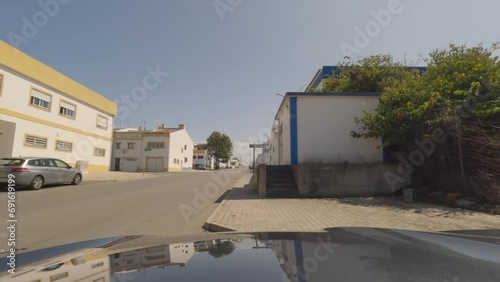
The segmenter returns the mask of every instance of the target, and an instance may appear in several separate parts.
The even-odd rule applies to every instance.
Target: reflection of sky
[[[471,257],[490,261],[500,263],[500,253],[498,253],[498,245],[477,241],[473,241],[464,239],[441,235],[426,233],[421,233],[402,231],[396,231],[398,233],[424,241],[436,244],[448,249],[462,254]]]
[[[252,245],[255,246],[255,240],[244,240],[244,249],[236,248],[231,255],[219,258],[215,258],[206,252],[196,253],[188,262],[185,267],[172,266],[164,269],[154,268],[146,269],[144,273],[132,273],[126,280],[122,276],[120,281],[151,281],[151,282],[172,280],[173,281],[209,281],[213,280],[222,281],[253,281],[283,281],[283,272],[272,249],[251,249]],[[112,277],[112,281],[118,281],[117,277]]]

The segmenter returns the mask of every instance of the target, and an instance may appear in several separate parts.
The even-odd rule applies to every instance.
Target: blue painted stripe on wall
[[[293,165],[298,164],[298,135],[297,108],[297,97],[291,97],[290,100],[290,128],[291,142],[290,146],[291,150],[291,164]]]
[[[298,282],[303,282],[307,281],[305,276],[306,274],[304,266],[304,259],[301,239],[295,239],[294,242],[295,256],[297,271]]]

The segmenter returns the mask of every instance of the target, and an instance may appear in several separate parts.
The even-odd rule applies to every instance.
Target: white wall
[[[297,127],[298,133],[298,163],[311,162],[336,163],[347,162],[351,164],[372,163],[378,163],[383,161],[383,154],[382,149],[376,148],[382,144],[380,139],[355,139],[350,135],[351,131],[359,131],[359,126],[354,121],[355,116],[363,117],[363,111],[374,112],[375,108],[379,105],[379,97],[375,96],[365,96],[361,97],[351,96],[327,96],[323,97],[313,96],[308,97],[304,96],[299,96],[297,104],[297,109],[298,123]]]
[[[197,165],[202,165],[203,167],[210,166],[210,162],[209,162],[207,150],[197,150],[200,151],[204,151],[202,152],[193,152],[193,168]],[[202,159],[199,159],[199,157],[202,157]],[[194,151],[196,151],[195,149]]]
[[[170,142],[169,151],[170,155],[168,164],[169,170],[181,170],[192,169],[193,159],[193,142],[191,138],[185,129],[182,129],[175,132],[170,133],[171,140]],[[183,161],[175,165],[174,159]]]
[[[279,131],[272,132],[271,139],[271,161],[274,166],[279,164],[283,165],[287,165],[291,164],[290,139],[290,119],[289,98],[287,97],[284,102],[282,108],[277,112],[276,118],[279,122],[278,129],[282,126],[282,144],[279,143]],[[279,148],[282,147],[281,154]]]

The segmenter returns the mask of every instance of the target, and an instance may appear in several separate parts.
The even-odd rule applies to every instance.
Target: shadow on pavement
[[[242,200],[255,199],[259,199],[258,193],[256,188],[254,184],[254,177],[251,177],[249,183],[244,185],[243,187],[234,187],[228,190],[215,201],[214,203],[221,203],[224,199],[231,200]]]
[[[472,215],[477,213],[469,210],[454,208],[428,203],[421,202],[411,203],[404,202],[402,198],[391,196],[381,196],[379,197],[353,198],[332,198],[327,200],[329,200],[355,206],[374,207],[384,207],[396,211],[410,211],[417,213],[427,214],[432,217],[437,216],[462,215]]]

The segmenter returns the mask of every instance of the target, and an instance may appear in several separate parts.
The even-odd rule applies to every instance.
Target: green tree
[[[384,139],[384,145],[393,145],[411,142],[417,137],[428,134],[435,127],[446,128],[450,123],[455,122],[457,114],[462,118],[498,119],[500,111],[500,64],[497,56],[493,56],[493,50],[497,48],[496,44],[490,48],[486,48],[481,45],[473,47],[451,45],[446,49],[433,51],[427,60],[428,70],[421,75],[415,71],[396,71],[396,75],[391,80],[378,76],[373,76],[379,86],[378,90],[382,90],[381,103],[374,113],[365,112],[363,117],[354,119],[361,125],[360,131],[351,133],[355,137],[379,137]],[[349,84],[357,84],[357,77],[351,77]],[[368,66],[363,72],[376,71]],[[358,82],[364,83],[364,80]]]
[[[233,145],[231,139],[226,135],[217,131],[213,131],[207,139],[208,151],[210,155],[214,157],[218,165],[219,160],[221,160],[226,163],[230,158],[232,154],[233,149]]]
[[[338,64],[339,72],[331,74],[328,78],[323,81],[322,88],[318,91],[327,92],[347,92],[351,93],[356,92],[384,92],[386,88],[394,84],[402,74],[409,71],[405,66],[393,60],[392,56],[388,55],[377,55],[363,58],[358,61],[349,60]]]
[[[229,255],[233,252],[235,248],[234,243],[230,241],[226,241],[222,242],[218,239],[215,244],[209,247],[208,251],[210,255],[211,255],[215,258],[218,258]]]

